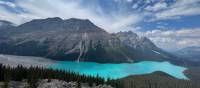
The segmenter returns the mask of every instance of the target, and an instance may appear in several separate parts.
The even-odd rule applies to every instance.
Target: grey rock
[[[50,81],[46,79],[42,79],[44,80],[40,80],[38,83],[40,84],[38,84],[38,88],[77,88],[78,84],[77,82],[67,82],[60,80],[55,79],[51,79]],[[88,86],[88,83],[81,83],[81,88],[113,88],[113,87],[109,85],[105,85],[104,83],[104,85],[92,86],[93,87]]]
[[[38,81],[37,84],[37,88],[77,88],[78,84],[77,82],[66,82],[61,80],[53,79],[42,79]],[[10,81],[8,84],[8,88],[28,88],[31,86],[26,82],[28,81]],[[104,85],[92,86],[93,87],[88,86],[88,83],[81,83],[81,88],[113,88],[113,87],[109,85],[105,85],[104,83]],[[0,82],[0,88],[4,86],[4,83],[2,82]]]
[[[52,64],[56,63],[56,61],[51,60],[44,58],[40,57],[26,56],[20,56],[10,55],[6,55],[0,54],[0,64],[6,65],[6,66],[8,65],[12,67],[18,67],[16,66],[21,65],[25,67],[36,66],[42,67]]]
[[[167,54],[163,51],[154,45],[149,39],[145,37],[141,37],[136,34],[132,32],[120,32],[115,34],[111,34],[93,24],[92,22],[86,19],[77,19],[73,18],[64,20],[57,17],[53,18],[39,19],[34,20],[15,27],[10,28],[3,33],[0,37],[0,53],[7,54],[17,55],[30,56],[36,56],[50,58],[56,60],[60,60],[83,61],[89,61],[103,63],[112,63],[131,62],[145,60],[153,60],[160,61],[165,60],[171,58],[171,56]]]

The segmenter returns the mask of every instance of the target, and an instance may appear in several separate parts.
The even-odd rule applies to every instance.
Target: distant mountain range
[[[190,47],[187,47],[179,50],[175,52],[178,57],[192,61],[200,61],[200,46],[194,46]]]
[[[165,61],[178,62],[178,60],[172,55],[166,52],[159,48],[146,37],[141,37],[131,31],[127,32],[121,32],[112,34],[107,32],[103,29],[95,25],[89,20],[77,19],[73,18],[64,20],[60,18],[56,17],[54,18],[40,19],[36,19],[18,26],[14,26],[9,24],[5,27],[1,27],[0,34],[0,53],[3,54],[19,55],[26,56],[37,56],[50,58],[56,60],[60,60],[83,61],[89,61],[103,63],[114,63],[129,62],[133,62],[145,60],[158,61]]]

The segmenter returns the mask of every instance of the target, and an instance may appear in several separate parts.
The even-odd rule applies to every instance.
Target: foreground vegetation
[[[191,80],[199,83],[200,85],[200,66],[191,66],[187,68],[189,69],[185,71],[186,76],[190,78]]]
[[[121,88],[200,88],[200,86],[199,82],[190,80],[185,80],[177,79],[165,73],[161,72],[153,72],[155,73],[144,75],[132,76],[128,76],[128,77],[116,80],[111,80],[109,84],[113,84],[116,85],[116,84],[121,86]]]
[[[37,83],[39,79],[55,79],[62,80],[68,82],[87,83],[88,83],[91,87],[94,83],[98,85],[101,84],[105,84],[110,85],[116,88],[200,88],[200,84],[197,82],[196,82],[189,80],[182,80],[174,78],[171,76],[162,72],[155,72],[151,74],[134,76],[130,76],[125,78],[115,80],[107,79],[107,81],[106,81],[102,78],[98,76],[94,77],[90,76],[80,75],[76,73],[63,71],[58,70],[48,69],[43,68],[35,67],[26,68],[22,66],[18,66],[14,68],[12,68],[8,66],[4,66],[0,64],[0,81],[4,82],[4,87],[7,88],[8,86],[9,81],[21,81],[24,79],[26,79],[31,88],[37,88]]]
[[[37,86],[37,84],[36,84],[39,79],[56,79],[63,80],[67,82],[72,82],[85,83],[89,83],[87,84],[92,85],[94,82],[97,85],[106,83],[105,82],[104,79],[97,76],[96,77],[90,76],[80,75],[76,73],[63,71],[58,70],[48,69],[43,68],[35,67],[26,68],[22,66],[17,66],[16,68],[12,68],[8,66],[4,66],[0,64],[0,81],[6,82],[4,83],[6,84],[5,87],[6,87],[9,81],[22,81],[23,79],[27,79],[28,82],[31,87],[32,88],[36,88]]]

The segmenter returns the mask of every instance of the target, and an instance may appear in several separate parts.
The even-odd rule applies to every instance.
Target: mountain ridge
[[[21,55],[32,56],[38,56],[51,58],[57,60],[90,61],[102,63],[106,63],[113,62],[111,63],[131,62],[145,60],[151,60],[160,61],[171,60],[172,56],[165,52],[154,44],[149,39],[145,37],[141,37],[131,31],[127,32],[121,32],[113,34],[108,33],[103,29],[95,25],[90,21],[86,19],[80,19],[72,18],[63,20],[63,19],[56,17],[55,18],[39,19],[33,20],[29,22],[19,25],[20,26],[10,28],[6,31],[0,37],[1,40],[0,45],[0,49],[1,49],[0,53],[7,54]]]
[[[200,62],[200,53],[199,55],[200,51],[200,46],[189,46],[191,47],[186,47],[179,50],[175,52],[178,57],[188,60],[196,62]]]

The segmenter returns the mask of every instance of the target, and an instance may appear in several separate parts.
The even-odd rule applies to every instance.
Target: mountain
[[[2,20],[0,20],[0,30],[1,30],[15,26],[10,22]]]
[[[1,31],[2,35],[0,35],[0,53],[5,54],[19,55],[26,56],[37,56],[50,58],[56,60],[61,60],[84,61],[90,61],[102,63],[110,63],[108,62],[114,63],[129,62],[146,60],[163,61],[169,60],[170,61],[174,61],[173,56],[162,50],[156,47],[149,39],[145,37],[141,37],[136,34],[132,32],[121,32],[113,34],[108,33],[103,29],[95,25],[90,21],[86,19],[79,19],[73,18],[64,20],[60,18],[56,17],[54,18],[40,19],[36,19],[26,23],[20,25],[15,27],[8,28],[2,32]]]
[[[115,34],[112,35],[114,35],[119,38],[119,39],[122,43],[124,45],[128,47],[128,49],[132,49],[127,52],[128,54],[135,58],[133,59],[137,61],[146,60],[151,60],[162,61],[163,59],[166,60],[170,60],[168,59],[174,60],[170,58],[177,58],[167,52],[164,51],[156,46],[151,40],[146,37],[141,37],[131,31],[127,31],[129,32],[119,32]]]
[[[200,61],[200,46],[190,46],[192,47],[187,47],[179,50],[175,52],[177,56],[182,58],[185,59],[192,61]]]

